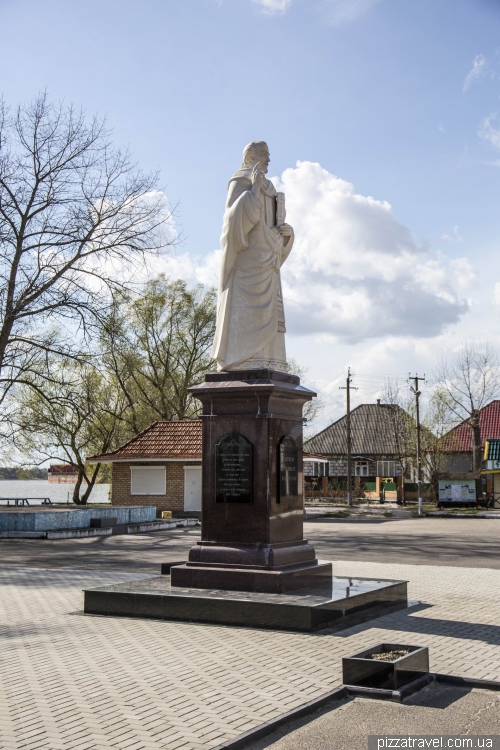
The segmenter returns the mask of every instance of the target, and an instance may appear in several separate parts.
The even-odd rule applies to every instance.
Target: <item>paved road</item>
[[[343,520],[326,518],[305,522],[305,536],[314,544],[319,558],[335,560],[473,567],[500,569],[500,520],[439,518],[390,520]],[[0,558],[3,565],[19,565],[40,568],[74,568],[158,573],[161,562],[186,560],[189,550],[199,539],[199,527],[146,534],[71,540],[0,540]]]
[[[368,735],[391,736],[490,735],[500,735],[500,693],[480,690],[469,690],[438,685],[426,688],[403,704],[361,699],[343,701],[330,709],[319,712],[312,717],[294,723],[268,737],[249,746],[248,750],[333,750],[366,750],[368,743]]]
[[[305,523],[305,535],[312,541],[319,557],[326,559],[334,559],[396,563],[489,568],[500,569],[500,519],[485,519],[435,518],[395,520],[361,520],[319,519]]]

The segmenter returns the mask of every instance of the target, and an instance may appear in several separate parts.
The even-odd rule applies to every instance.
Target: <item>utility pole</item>
[[[412,387],[410,384],[410,388],[415,395],[416,415],[417,443],[417,473],[418,495],[418,512],[419,518],[423,516],[422,481],[422,471],[421,448],[421,430],[419,408],[419,398],[421,394],[418,387],[419,380],[425,382],[425,374],[423,378],[416,375],[413,377],[409,376],[409,380],[414,382]]]
[[[346,390],[346,432],[347,454],[347,491],[348,505],[353,506],[352,489],[352,446],[351,425],[350,402],[350,393],[351,389],[358,390],[351,385],[352,379],[349,367],[345,387],[340,387],[341,390]]]

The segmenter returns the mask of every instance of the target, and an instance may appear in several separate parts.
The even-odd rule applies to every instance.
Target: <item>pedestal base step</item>
[[[202,589],[222,589],[226,591],[238,591],[283,594],[297,590],[331,585],[332,575],[332,563],[324,563],[304,565],[299,565],[287,570],[259,570],[254,568],[248,569],[194,565],[188,563],[171,568],[171,583],[173,587],[178,587]]]
[[[251,593],[228,591],[171,587],[168,575],[86,590],[84,594],[84,611],[88,614],[114,616],[122,616],[252,627],[304,632],[313,632],[329,628],[340,630],[403,608],[407,607],[407,582],[373,579],[333,578],[329,586],[297,591],[292,594]]]

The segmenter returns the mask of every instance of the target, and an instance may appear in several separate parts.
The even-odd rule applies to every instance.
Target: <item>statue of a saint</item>
[[[221,240],[223,254],[220,276],[216,333],[211,356],[217,360],[219,371],[268,368],[287,372],[284,334],[286,330],[281,286],[280,269],[292,249],[294,238],[293,229],[284,222],[283,194],[278,194],[270,181],[265,178],[270,160],[268,145],[263,141],[250,143],[244,150],[242,167],[234,174],[229,183]]]

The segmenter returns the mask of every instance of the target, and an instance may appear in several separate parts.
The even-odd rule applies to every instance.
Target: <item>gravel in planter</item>
[[[389,661],[395,661],[400,658],[410,653],[409,649],[404,650],[395,650],[387,652],[378,653],[372,654],[370,658],[374,660]]]

